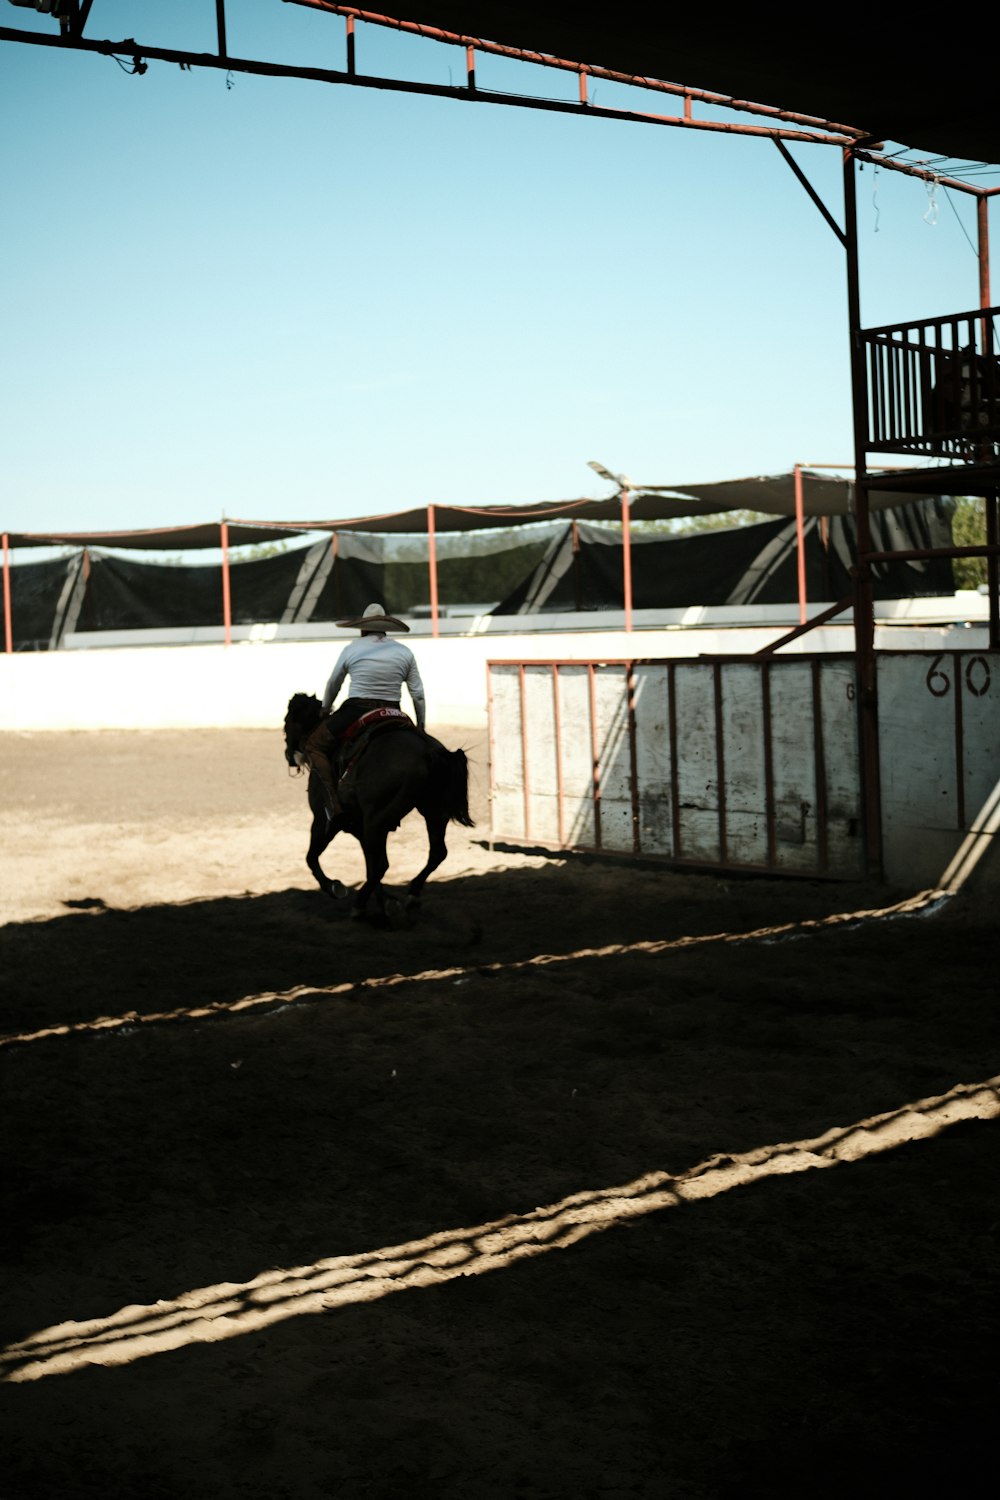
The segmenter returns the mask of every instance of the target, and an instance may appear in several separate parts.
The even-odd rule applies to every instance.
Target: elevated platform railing
[[[923,473],[934,492],[987,493],[1000,486],[1000,362],[998,332],[1000,309],[995,307],[859,331],[864,350],[868,403],[865,454],[940,459],[946,463]],[[893,488],[901,477],[892,470],[868,474],[869,488]],[[911,490],[921,475],[910,467],[904,480]]]

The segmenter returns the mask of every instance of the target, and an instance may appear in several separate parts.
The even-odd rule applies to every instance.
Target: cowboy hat
[[[370,603],[361,617],[336,622],[338,628],[359,629],[363,631],[382,632],[390,630],[409,632],[409,626],[397,618],[386,614],[383,606],[379,603]]]

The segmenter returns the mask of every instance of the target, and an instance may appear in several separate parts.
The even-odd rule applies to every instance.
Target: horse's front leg
[[[320,857],[342,825],[337,821],[330,821],[322,797],[314,798],[310,787],[310,804],[313,814],[313,819],[310,831],[310,841],[306,857],[307,866],[323,892],[336,898],[342,897],[345,893],[345,888],[340,881],[327,876],[320,865]]]

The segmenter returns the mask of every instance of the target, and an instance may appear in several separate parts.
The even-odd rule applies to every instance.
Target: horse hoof
[[[406,900],[398,900],[394,898],[386,901],[385,906],[385,916],[388,923],[394,930],[400,930],[412,927],[414,914],[412,901]]]
[[[347,889],[341,881],[335,879],[330,882],[328,893],[334,900],[342,900],[347,894]]]

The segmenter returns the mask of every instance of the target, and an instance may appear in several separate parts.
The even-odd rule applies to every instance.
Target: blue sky
[[[144,76],[127,76],[112,59],[0,42],[0,170],[4,184],[0,246],[0,529],[49,531],[169,525],[220,518],[337,519],[428,504],[516,504],[610,493],[585,464],[593,458],[640,483],[678,484],[784,471],[797,462],[848,464],[852,451],[843,250],[771,142],[296,81],[259,79],[152,62]],[[965,195],[929,194],[923,182],[868,168],[859,179],[863,319],[868,325],[967,309],[978,304],[974,203]],[[231,54],[342,67],[343,22],[271,0],[243,0],[228,7]],[[215,46],[212,0],[95,0],[87,33],[207,50]],[[358,30],[362,71],[461,82],[463,53],[367,26]],[[479,83],[573,97],[573,80],[481,57]],[[791,149],[837,218],[843,218],[839,152],[805,144]],[[0,0],[0,25],[54,31],[52,22]],[[598,83],[595,102],[617,105],[630,91]]]

